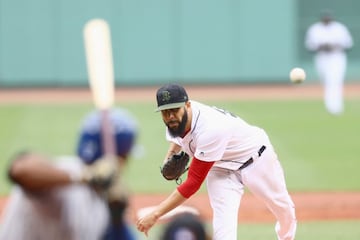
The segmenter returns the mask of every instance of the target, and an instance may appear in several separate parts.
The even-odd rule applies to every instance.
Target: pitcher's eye
[[[181,109],[179,108],[172,108],[174,109],[169,109],[163,110],[161,111],[163,115],[177,114],[177,112]]]

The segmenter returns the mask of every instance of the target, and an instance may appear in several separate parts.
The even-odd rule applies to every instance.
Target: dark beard
[[[188,119],[188,115],[186,110],[185,108],[184,114],[178,127],[176,128],[170,128],[168,124],[166,124],[168,128],[169,132],[172,137],[179,137],[184,135],[185,133],[186,124]]]

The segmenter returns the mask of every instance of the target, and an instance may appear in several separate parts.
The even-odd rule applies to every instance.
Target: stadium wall
[[[348,24],[354,36],[355,46],[349,57],[348,80],[355,81],[360,78],[360,48],[357,44],[360,33],[360,16],[355,12],[360,6],[360,1],[344,0],[275,0],[271,1],[253,0],[186,0],[180,1],[158,0],[105,0],[49,1],[45,0],[27,1],[0,0],[0,87],[53,86],[87,86],[87,77],[84,50],[82,40],[82,29],[87,20],[94,18],[105,18],[111,26],[116,80],[117,85],[155,85],[170,81],[211,84],[216,83],[279,83],[288,81],[289,70],[296,65],[307,69],[309,81],[316,81],[311,56],[303,47],[303,34],[309,24],[317,20],[320,10],[325,7],[334,8],[338,18]]]

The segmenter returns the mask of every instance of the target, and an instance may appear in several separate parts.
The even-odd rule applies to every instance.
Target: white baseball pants
[[[295,237],[297,223],[294,204],[287,190],[283,170],[281,165],[270,143],[268,143],[263,154],[250,165],[243,169],[236,171],[214,167],[210,171],[207,178],[207,187],[209,198],[213,211],[213,240],[237,240],[238,212],[242,196],[244,192],[244,187],[246,187],[257,197],[265,203],[268,208],[273,214],[277,220],[275,227],[276,235],[279,240],[293,240]]]
[[[343,92],[345,77],[346,70],[347,60],[345,53],[341,52],[334,52],[332,53],[319,53],[315,58],[315,64],[320,78],[324,87],[324,101],[326,109],[329,113],[337,115],[342,113],[344,108],[343,97]]]

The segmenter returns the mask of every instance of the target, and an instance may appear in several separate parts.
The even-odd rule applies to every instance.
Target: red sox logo
[[[162,101],[165,102],[169,102],[171,98],[170,92],[168,91],[163,91],[162,94]]]

